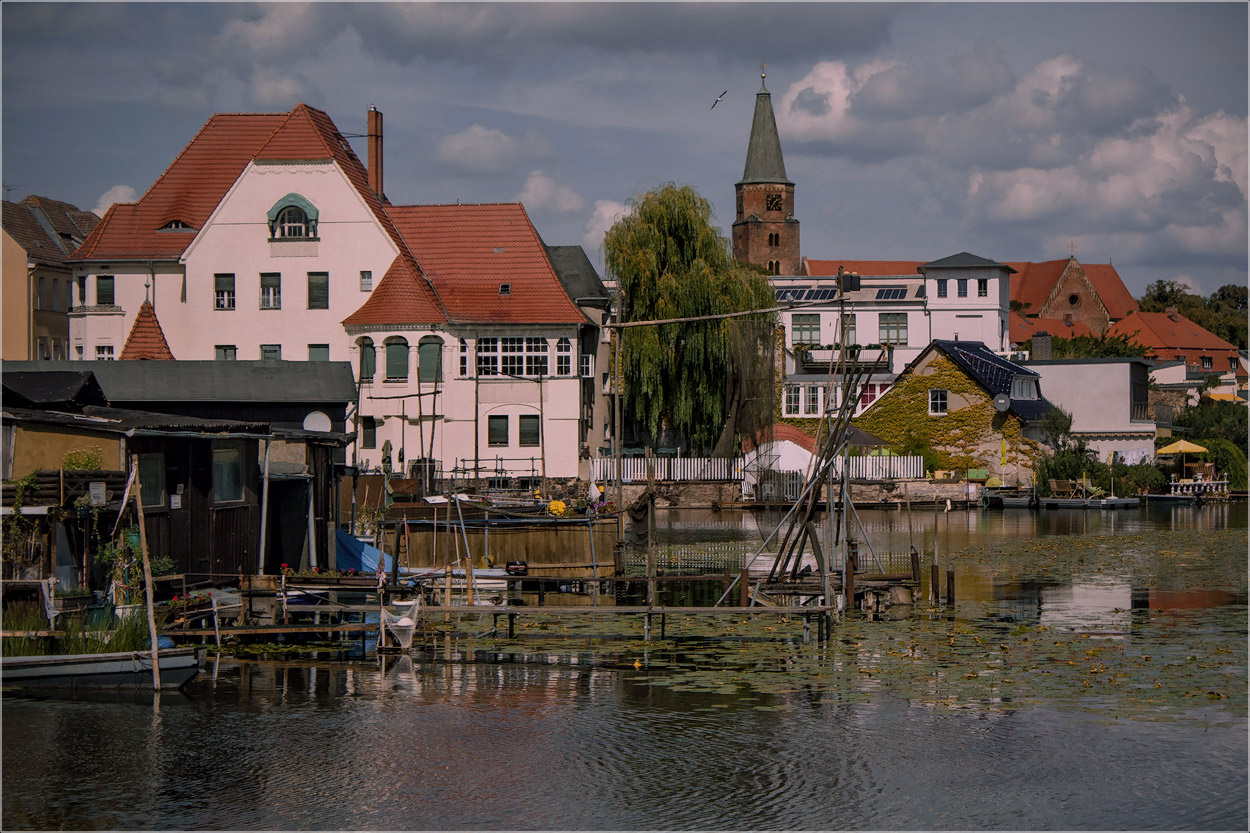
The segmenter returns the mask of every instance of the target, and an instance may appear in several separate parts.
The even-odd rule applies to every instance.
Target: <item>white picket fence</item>
[[[623,457],[621,463],[624,483],[646,483],[648,476],[648,466],[653,465],[655,481],[682,482],[719,481],[742,482],[747,476],[745,458],[671,457],[657,456],[653,457]],[[919,456],[865,456],[846,458],[850,478],[856,480],[886,480],[921,479],[925,477],[924,458]],[[591,472],[597,483],[616,482],[615,457],[598,457],[591,460]],[[841,461],[835,461],[834,477],[841,477]]]
[[[656,481],[682,482],[723,481],[739,482],[744,478],[744,458],[675,457],[656,456],[652,457],[622,457],[621,464],[624,483],[646,482],[648,478],[648,465],[654,466],[654,477]],[[615,457],[598,457],[591,460],[592,475],[597,482],[616,482]]]

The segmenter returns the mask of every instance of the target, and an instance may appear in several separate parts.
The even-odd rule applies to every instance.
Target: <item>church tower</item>
[[[736,260],[762,266],[770,275],[797,275],[800,268],[799,222],[794,218],[794,183],[787,179],[770,94],[762,82],[766,74],[761,73],[762,84],[757,96],[743,177],[736,185],[736,214],[732,229],[732,251]]]

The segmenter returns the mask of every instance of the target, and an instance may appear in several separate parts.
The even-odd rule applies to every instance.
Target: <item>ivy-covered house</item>
[[[1040,421],[1053,406],[1041,394],[1038,373],[997,355],[980,342],[935,340],[902,371],[893,386],[855,420],[855,424],[898,449],[915,453],[927,447],[937,454],[939,467],[954,469],[987,469],[1007,483],[1031,481],[1034,462],[1041,451]]]

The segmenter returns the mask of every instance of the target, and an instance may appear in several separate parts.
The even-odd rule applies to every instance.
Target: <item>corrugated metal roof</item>
[[[356,389],[350,362],[250,361],[68,362],[4,362],[5,374],[18,370],[45,372],[58,371],[82,372],[85,365],[95,376],[109,402],[270,402],[347,403],[356,400]]]

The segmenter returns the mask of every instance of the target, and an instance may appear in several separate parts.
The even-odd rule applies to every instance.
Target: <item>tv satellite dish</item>
[[[306,416],[303,422],[303,429],[307,431],[322,432],[329,432],[332,427],[331,420],[325,413],[318,411],[313,411]]]
[[[1000,393],[995,396],[993,400],[994,406],[998,412],[1004,412],[1008,410],[1011,403],[1011,399],[1007,393]]]

